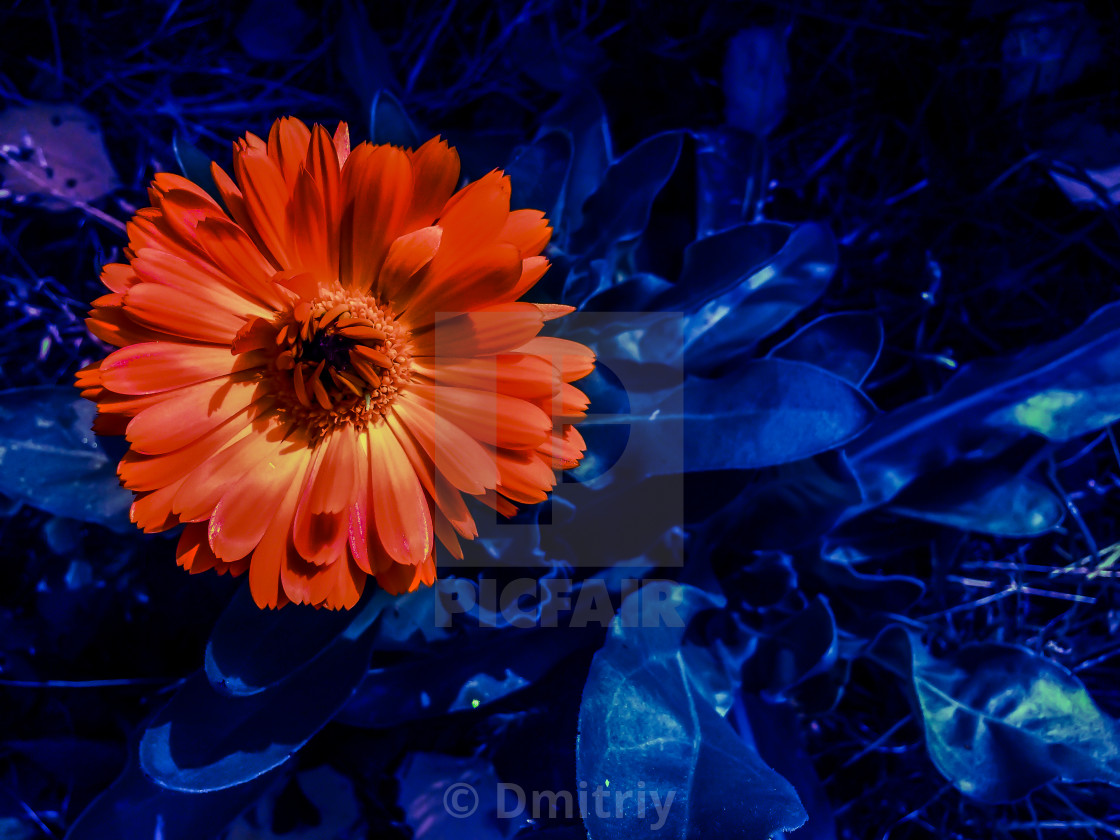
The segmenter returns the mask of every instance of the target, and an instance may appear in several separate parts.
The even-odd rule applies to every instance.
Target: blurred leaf
[[[490,762],[482,758],[461,758],[434,753],[414,752],[406,757],[397,774],[400,784],[400,805],[417,840],[457,840],[462,837],[469,837],[473,840],[504,840],[506,832],[498,816],[500,806],[508,813],[516,809],[517,802],[513,793],[507,794],[508,802],[499,800],[499,780]]]
[[[377,619],[390,597],[380,590],[368,591],[360,606],[349,612],[350,624],[307,663],[267,689],[235,697],[215,690],[203,672],[193,675],[143,730],[139,746],[140,766],[157,784],[173,790],[205,792],[225,789],[254,779],[283,763],[340,710],[364,676],[377,635]],[[279,645],[285,640],[273,639]]]
[[[762,142],[753,135],[727,126],[692,132],[696,147],[697,233],[699,242],[712,234],[754,219],[756,206],[763,193],[766,158]]]
[[[737,292],[742,296],[773,280],[773,272],[765,270],[788,243],[794,230],[793,226],[775,222],[745,224],[696,240],[685,249],[684,263],[679,281],[655,301],[658,308],[667,311],[693,312],[705,304]]]
[[[863,436],[848,451],[849,461],[870,505],[885,503],[916,478],[965,458],[978,459],[993,457],[1024,437],[1032,434],[1062,442],[1108,426],[1120,419],[1120,304],[1111,304],[1098,311],[1080,327],[1059,340],[1030,348],[1016,356],[973,362],[957,373],[941,391],[877,418]]]
[[[559,627],[473,631],[466,637],[460,637],[414,651],[408,659],[371,668],[337,719],[350,725],[377,729],[395,726],[410,721],[480,708],[534,683],[566,656],[576,650],[596,644],[602,631],[594,628]]]
[[[764,359],[744,363],[735,372],[718,379],[689,378],[685,385],[685,466],[687,470],[753,469],[795,461],[844,445],[862,432],[872,419],[876,409],[863,393],[838,377],[807,364],[775,359]]]
[[[848,509],[861,501],[859,487],[843,459],[831,452],[765,469],[759,472],[748,486],[741,491],[735,500],[716,513],[699,537],[710,550],[716,550],[718,546],[734,544],[744,549],[786,551],[815,542],[833,526]]]
[[[729,40],[723,68],[723,89],[726,99],[725,108],[727,123],[761,137],[770,133],[778,124],[784,115],[786,102],[786,78],[789,69],[786,51],[786,32],[776,27],[752,27],[740,31]]]
[[[736,273],[728,268],[738,265],[739,270],[735,285],[725,293],[711,299],[686,318],[685,330],[687,362],[696,369],[711,368],[749,352],[757,342],[779,329],[823,294],[837,266],[838,254],[835,237],[827,227],[813,222],[794,227],[781,249],[761,266],[741,256],[730,230],[711,238],[727,236],[724,247],[707,255],[710,259],[697,264],[696,271],[703,276],[706,268],[715,277],[730,278]]]
[[[249,56],[266,61],[290,61],[310,29],[311,20],[294,0],[252,0],[234,30],[236,38]]]
[[[1048,94],[1077,80],[1087,68],[1102,57],[1102,47],[1096,19],[1080,3],[1041,2],[1020,10],[1013,16],[1002,44],[1003,67],[1005,79],[1004,100],[1009,103],[1019,102],[1033,95]]]
[[[872,655],[893,670],[903,667],[908,652],[911,684],[924,725],[928,751],[938,770],[960,791],[985,803],[1015,802],[1048,782],[1100,782],[1120,787],[1120,724],[1100,711],[1079,679],[1062,666],[1025,648],[993,643],[968,645],[942,660],[933,657],[920,640],[897,627],[884,631],[871,648]]]
[[[618,811],[608,808],[606,818],[590,807],[585,822],[590,840],[622,840],[647,836],[658,819],[664,820],[656,835],[679,840],[701,836],[763,840],[778,831],[794,830],[806,820],[805,811],[789,783],[763,763],[753,746],[746,744],[705,698],[712,688],[697,682],[690,665],[690,653],[709,654],[681,647],[685,629],[658,626],[645,611],[627,618],[629,606],[641,591],[625,601],[602,649],[594,658],[584,691],[579,720],[576,772],[589,791],[602,790]],[[684,623],[712,603],[711,597],[689,587],[677,587],[674,596],[678,614]],[[617,792],[636,792],[639,781],[645,784],[641,815],[635,794],[624,800]]]
[[[93,403],[80,397],[72,387],[37,386],[0,392],[0,492],[11,498],[56,515],[105,525],[116,530],[129,530],[128,512],[133,495],[121,487],[116,472],[117,462],[105,452],[102,442],[91,430],[96,409]]]
[[[224,207],[224,202],[218,190],[211,171],[211,160],[196,147],[185,140],[180,133],[176,133],[172,141],[173,151],[180,170],[183,176],[205,190],[219,205]]]
[[[336,637],[353,622],[353,616],[347,611],[296,608],[275,610],[261,608],[256,605],[247,585],[242,585],[213,628],[205,653],[205,673],[214,687],[231,696],[246,696],[255,694],[286,678],[325,652]],[[388,604],[388,596],[382,595],[381,601]]]
[[[364,109],[372,105],[376,93],[381,90],[398,87],[386,47],[370,25],[366,8],[355,0],[342,0],[335,32],[335,53],[341,75],[357,96]]]
[[[115,190],[119,182],[107,154],[98,121],[94,116],[75,105],[37,103],[27,107],[9,107],[0,114],[0,172],[2,187],[0,195],[22,200],[33,197],[49,210],[68,209],[76,203],[90,203]]]
[[[159,838],[163,840],[208,840],[219,837],[229,823],[267,788],[270,777],[263,777],[242,785],[219,791],[199,794],[174,791],[159,786],[146,777],[135,764],[130,764],[117,781],[91,803],[71,826],[65,840],[105,840],[109,838]]]
[[[919,579],[907,576],[860,572],[849,565],[822,558],[808,565],[800,575],[803,589],[824,591],[828,594],[830,607],[838,623],[847,633],[857,633],[866,638],[872,636],[880,630],[891,614],[905,614],[925,593],[925,584]]]
[[[353,837],[361,822],[358,798],[351,780],[328,766],[320,766],[294,774],[283,785],[275,785],[257,800],[256,807],[242,814],[223,836],[223,840],[335,840],[342,837]]]
[[[573,150],[570,136],[564,132],[553,130],[541,134],[530,145],[519,147],[505,169],[511,183],[511,209],[529,208],[541,210],[551,220],[562,217],[564,210],[563,201],[564,193],[571,167]]]
[[[392,93],[385,89],[379,89],[373,96],[370,112],[370,141],[375,144],[390,144],[408,148],[418,148],[422,142],[418,132],[402,105]]]
[[[565,192],[563,217],[552,220],[561,241],[566,242],[567,234],[580,228],[583,222],[584,201],[598,189],[613,158],[610,135],[604,107],[594,88],[578,88],[562,98],[541,120],[541,133],[553,128],[566,133],[571,139],[572,159]]]
[[[1047,487],[1027,477],[1010,475],[999,470],[978,470],[969,464],[961,469],[951,468],[918,480],[899,495],[888,509],[899,514],[960,529],[1007,537],[1027,537],[1049,532],[1058,527],[1064,519],[1065,507],[1060,498]]]
[[[682,150],[682,136],[680,132],[667,132],[645,139],[609,167],[597,191],[587,199],[583,207],[584,223],[573,236],[572,250],[587,259],[602,252],[609,245],[635,240],[646,227],[654,199],[665,185],[675,169]]]
[[[836,624],[827,599],[819,594],[801,611],[792,615],[777,627],[759,634],[753,651],[743,664],[742,683],[746,691],[761,694],[765,700],[780,701],[787,691],[814,675],[827,672],[835,662],[838,654]]]
[[[851,312],[824,315],[798,330],[795,334],[772,349],[767,356],[809,363],[829,371],[857,386],[862,384],[876,364],[882,349],[884,337],[882,322],[874,314]]]

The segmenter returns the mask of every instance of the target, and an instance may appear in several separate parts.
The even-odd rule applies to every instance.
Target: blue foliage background
[[[1107,7],[1069,2],[497,2],[425,4],[160,2],[119,6],[59,1],[0,9],[0,282],[4,287],[0,413],[0,836],[7,838],[415,838],[874,837],[1115,836],[1120,813],[1120,608],[1117,604],[1120,378],[1118,19]],[[154,171],[182,171],[204,183],[207,160],[228,165],[230,140],[288,114],[330,125],[345,118],[356,138],[408,144],[440,132],[459,148],[467,178],[501,166],[513,177],[514,205],[546,209],[555,227],[550,270],[534,299],[568,303],[587,313],[642,313],[642,329],[572,329],[608,362],[586,382],[600,421],[585,427],[590,455],[555,501],[519,515],[519,530],[493,529],[452,574],[465,580],[525,577],[603,587],[620,614],[609,627],[522,627],[476,610],[450,630],[434,627],[429,592],[394,601],[371,591],[353,613],[256,610],[240,581],[176,569],[171,537],[135,534],[114,471],[122,444],[90,435],[91,410],[69,386],[74,370],[106,352],[82,325],[101,263],[120,258],[124,221],[141,206]],[[628,805],[615,814],[498,817],[497,784],[572,793],[607,783],[616,790],[676,790],[678,803],[658,833]],[[654,577],[688,627],[652,627],[622,619],[647,609],[620,581]],[[620,525],[674,487],[683,488],[683,525]],[[467,818],[450,814],[443,797],[454,784],[471,784],[482,799]],[[638,452],[638,466],[609,470],[625,451]]]

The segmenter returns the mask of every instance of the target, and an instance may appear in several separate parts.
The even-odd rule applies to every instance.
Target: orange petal
[[[437,366],[440,358],[481,356],[513,351],[530,352],[525,347],[539,332],[543,324],[543,316],[535,305],[527,303],[506,303],[470,312],[421,329],[413,334],[414,357],[435,357]],[[546,357],[546,353],[535,353]]]
[[[310,131],[302,121],[292,117],[276,119],[271,128],[268,140],[268,154],[277,165],[289,189],[293,187],[298,176],[300,166],[305,160],[310,140]]]
[[[317,565],[325,565],[339,561],[345,555],[348,538],[349,512],[348,508],[341,511],[324,511],[316,507],[315,502],[327,497],[334,477],[322,468],[329,446],[323,438],[315,448],[311,456],[311,462],[299,501],[293,526],[293,542],[300,556],[310,563]],[[326,486],[317,487],[320,483]]]
[[[521,276],[522,264],[517,250],[513,245],[495,244],[479,250],[469,258],[459,261],[449,268],[447,263],[441,260],[442,246],[433,259],[423,284],[411,297],[405,308],[404,316],[411,324],[428,323],[436,313],[462,313],[483,307],[504,297],[514,286]]]
[[[413,566],[399,564],[395,564],[387,570],[378,574],[376,578],[378,585],[387,592],[394,595],[415,591],[422,585],[431,586],[434,582],[436,572],[434,554],[422,562]]]
[[[318,187],[323,201],[327,248],[327,262],[332,277],[337,278],[339,261],[339,231],[341,212],[340,160],[330,136],[322,126],[316,125],[312,130],[311,140],[308,149],[305,165]]]
[[[439,224],[444,230],[444,238],[437,260],[440,270],[449,269],[459,262],[470,257],[480,248],[494,243],[505,224],[509,214],[510,186],[508,178],[496,169],[456,193],[446,204],[439,217]]]
[[[512,244],[518,248],[522,258],[527,258],[539,255],[548,243],[551,236],[552,230],[541,211],[532,209],[519,209],[511,212],[498,236],[499,240]]]
[[[518,352],[534,354],[546,358],[559,369],[565,382],[575,381],[589,374],[595,369],[595,353],[584,345],[567,339],[548,336],[538,336],[517,348]]]
[[[103,382],[106,388],[122,394],[150,394],[168,391],[188,385],[227,375],[233,371],[237,359],[245,358],[232,356],[228,348],[170,342],[149,342],[125,347],[110,354],[101,365]]]
[[[364,144],[348,158],[342,173],[342,212],[340,224],[340,278],[343,286],[361,291],[369,290],[377,278],[386,255],[393,241],[404,232],[405,215],[411,202],[412,192],[412,176],[408,158],[403,150],[390,146],[369,147]]]
[[[405,453],[388,427],[383,425],[367,430],[366,437],[369,453],[370,486],[372,493],[372,506],[378,535],[385,549],[393,559],[400,563],[415,564],[422,562],[432,551],[434,538],[429,506],[417,475]]]
[[[442,358],[435,360],[425,357],[413,361],[413,372],[424,376],[439,384],[487,391],[492,390],[522,398],[546,398],[558,393],[560,382],[559,371],[546,359],[533,355],[512,353],[474,358]]]
[[[531,402],[499,393],[444,386],[414,386],[409,393],[422,400],[440,417],[447,419],[482,443],[511,448],[536,448],[547,438],[552,428],[551,419],[545,411]]]
[[[184,528],[177,546],[176,555],[177,564],[188,571],[193,575],[213,568],[220,565],[220,560],[213,554],[206,537],[206,526],[201,524],[189,524]]]
[[[287,486],[286,491],[274,511],[261,510],[261,518],[266,524],[264,532],[252,555],[249,573],[250,588],[255,602],[260,608],[284,606],[289,600],[286,587],[281,586],[281,576],[294,552],[292,541],[293,522],[298,501],[305,480],[298,469],[294,481]]]
[[[413,176],[413,199],[403,229],[408,230],[432,224],[450,198],[459,179],[460,163],[458,153],[439,137],[434,137],[409,154]]]
[[[288,191],[284,178],[275,162],[264,152],[241,144],[235,151],[233,160],[235,174],[242,191],[246,210],[253,229],[275,265],[280,268],[292,267],[289,252],[289,232],[286,214]]]
[[[235,381],[228,377],[220,377],[170,392],[158,403],[141,411],[129,422],[127,438],[137,453],[158,454],[170,452],[190,444],[249,407],[263,394],[258,382],[250,380]],[[259,405],[257,413],[265,406]]]
[[[498,478],[497,468],[491,455],[478,441],[448,419],[437,415],[429,404],[416,398],[409,391],[399,394],[393,406],[393,412],[400,423],[424,450],[437,472],[446,476],[453,486],[466,493],[477,494],[496,485]]]
[[[224,492],[209,521],[208,537],[216,555],[228,561],[241,559],[257,548],[273,519],[272,512],[279,509],[293,484],[301,484],[310,461],[308,448],[303,441],[284,441],[255,469],[247,473]],[[272,579],[275,585],[279,581],[278,565]]]
[[[246,322],[246,316],[236,314],[207,302],[200,302],[197,297],[173,288],[152,283],[141,283],[134,287],[126,294],[124,304],[125,311],[137,324],[171,335],[197,341],[228,346]]]
[[[380,271],[376,293],[381,299],[391,303],[397,312],[402,311],[407,303],[419,289],[424,277],[423,272],[435,255],[442,237],[442,229],[436,225],[419,229],[396,239],[390,247]]]

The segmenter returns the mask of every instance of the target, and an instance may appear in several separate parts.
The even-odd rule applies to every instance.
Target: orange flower
[[[184,524],[177,561],[189,571],[249,572],[252,595],[261,607],[297,602],[344,609],[356,604],[368,575],[394,594],[435,580],[435,538],[461,558],[457,535],[471,540],[477,533],[464,493],[509,516],[517,503],[541,502],[555,482],[553,469],[576,466],[585,447],[572,422],[583,416],[588,400],[571,382],[591,372],[593,353],[576,342],[538,336],[544,321],[570,313],[570,307],[517,302],[548,269],[542,252],[552,231],[538,210],[509,211],[509,179],[497,170],[457,191],[459,155],[436,137],[416,150],[364,143],[351,151],[345,123],[333,134],[288,117],[274,123],[267,143],[251,133],[234,144],[234,179],[212,166],[225,209],[190,180],[160,172],[149,189],[153,207],[142,209],[129,224],[128,264],[107,264],[101,278],[111,292],[96,300],[87,325],[95,335],[121,349],[77,374],[84,395],[98,403],[97,432],[126,435],[131,447],[118,468],[123,485],[136,492],[131,519],[148,533]]]

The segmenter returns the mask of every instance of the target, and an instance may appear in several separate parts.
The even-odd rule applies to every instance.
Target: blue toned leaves
[[[763,840],[778,831],[795,830],[807,817],[793,787],[762,761],[753,745],[744,741],[711,705],[712,688],[727,688],[729,677],[717,678],[708,651],[682,643],[685,629],[657,626],[647,611],[635,609],[640,591],[624,602],[605,643],[593,661],[581,702],[577,748],[577,774],[589,791],[633,792],[633,796],[606,800],[618,807],[605,817],[591,807],[585,821],[590,840],[626,840],[649,835],[652,826],[662,818],[657,835],[678,840],[702,835]],[[711,597],[688,586],[676,586],[671,598],[683,623],[717,604]],[[644,791],[639,813],[638,790]]]
[[[646,139],[609,167],[597,191],[587,199],[583,206],[583,226],[573,235],[572,250],[587,259],[597,256],[610,245],[632,241],[642,233],[648,223],[654,199],[669,180],[681,155],[683,138],[680,132],[666,132]]]
[[[516,150],[505,170],[510,179],[511,187],[511,205],[512,209],[531,208],[541,210],[550,220],[563,217],[564,207],[563,200],[572,163],[573,148],[570,134],[556,130],[543,133],[532,143]]]
[[[563,217],[552,221],[554,226],[562,236],[581,227],[583,219],[583,207],[587,198],[598,189],[613,158],[610,134],[603,105],[593,88],[585,88],[566,96],[542,118],[542,133],[555,129],[570,136],[572,148],[571,166],[566,185]]]
[[[349,613],[347,625],[301,668],[296,662],[290,675],[266,687],[259,684],[283,671],[276,662],[257,670],[251,670],[235,684],[242,694],[234,695],[215,690],[204,672],[193,675],[145,728],[139,743],[139,765],[160,786],[186,792],[218,791],[256,779],[284,762],[339,711],[364,676],[377,635],[379,615],[392,598],[378,589],[367,593],[361,605]],[[294,641],[274,634],[270,642],[281,647]],[[293,660],[310,653],[305,647],[296,651]]]
[[[727,121],[730,125],[763,137],[775,128],[784,114],[786,102],[786,77],[788,73],[788,58],[786,50],[786,33],[775,27],[752,27],[739,32],[729,41],[723,69],[723,88],[726,99],[725,109]]]
[[[697,233],[701,238],[753,219],[755,206],[762,195],[765,169],[765,156],[762,142],[754,135],[728,127],[721,127],[691,133],[695,141],[697,205]]]
[[[187,793],[162,788],[150,780],[135,766],[130,764],[121,777],[85,809],[66,835],[66,840],[104,840],[108,838],[159,838],[163,840],[208,840],[221,834],[227,824],[262,794],[267,787],[270,776],[237,787],[205,794]]]
[[[1010,475],[1000,471],[966,467],[962,469],[951,468],[921,479],[897,497],[889,509],[899,514],[964,530],[1009,537],[1028,537],[1048,532],[1060,526],[1065,514],[1065,506],[1059,497],[1046,486],[1028,477]]]
[[[827,370],[857,386],[862,384],[873,368],[881,353],[884,337],[882,323],[873,313],[831,313],[816,319],[770,351],[770,357],[806,362]]]
[[[1025,436],[1036,435],[1055,441],[1065,441],[1107,426],[1120,419],[1120,305],[1112,304],[1098,311],[1086,323],[1063,338],[1008,358],[988,360],[967,365],[938,393],[880,417],[849,451],[851,465],[870,503],[886,502],[919,476],[965,458],[976,459],[994,456]]]
[[[256,605],[247,586],[242,586],[215,625],[206,648],[204,671],[215,689],[232,696],[246,696],[258,693],[291,675],[323,652],[354,619],[344,611],[301,609],[263,610]]]
[[[1015,801],[1048,782],[1101,782],[1120,787],[1120,725],[1098,708],[1080,680],[1061,665],[1022,647],[990,643],[969,645],[943,659],[934,658],[919,640],[898,627],[887,630],[875,641],[871,654],[895,671],[907,665],[930,756],[940,772],[960,791],[980,801],[994,803]]]
[[[418,148],[422,141],[418,131],[398,99],[388,90],[380,89],[373,96],[370,112],[370,122],[369,133],[371,142],[375,144],[390,144],[410,148]]]
[[[378,90],[396,87],[397,83],[386,47],[370,25],[366,8],[356,0],[343,0],[337,20],[335,42],[337,62],[343,78],[357,96],[364,107],[373,101]]]
[[[116,473],[117,460],[109,456],[102,443],[91,430],[95,409],[94,404],[79,397],[74,388],[43,386],[0,391],[0,492],[12,499],[60,516],[101,524],[120,530],[128,528],[128,511],[133,495],[120,486]]]
[[[687,363],[695,369],[710,368],[750,351],[759,341],[779,329],[823,294],[836,268],[838,257],[836,239],[828,228],[813,222],[793,227],[771,223],[758,223],[728,230],[688,246],[679,291],[665,300],[662,308],[686,312],[685,334]]]
[[[742,677],[744,689],[761,694],[764,698],[782,700],[784,694],[810,677],[827,672],[836,661],[838,650],[836,622],[826,597],[817,596],[801,611],[792,615],[780,625],[772,630],[758,635],[755,648],[743,667]]]
[[[692,378],[685,383],[685,465],[687,470],[754,469],[798,460],[841,446],[856,437],[871,421],[876,410],[868,398],[851,384],[817,367],[773,358],[748,362],[724,378],[711,380]]]

